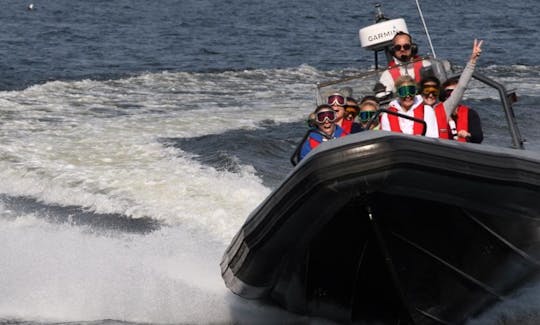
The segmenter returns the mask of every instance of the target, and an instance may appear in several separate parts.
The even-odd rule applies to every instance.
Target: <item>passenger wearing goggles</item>
[[[397,99],[393,100],[389,105],[388,110],[413,117],[422,120],[426,123],[425,135],[428,137],[438,138],[437,122],[434,111],[430,106],[424,105],[422,95],[417,95],[418,91],[416,83],[410,76],[402,76],[396,81],[397,95]],[[424,124],[392,114],[383,113],[381,117],[381,129],[383,130],[415,135],[422,135],[424,130]]]
[[[429,76],[424,78],[420,82],[420,92],[424,100],[424,104],[433,107],[437,104],[440,92],[440,81],[437,77],[433,76]]]
[[[311,123],[316,126],[310,132],[302,146],[299,158],[303,159],[307,154],[321,143],[336,138],[345,136],[349,134],[336,124],[337,115],[330,105],[325,104],[319,105],[311,115],[312,119]]]
[[[452,97],[456,97],[456,101],[460,99],[455,93],[457,91],[458,77],[452,78],[443,83],[441,97],[442,102],[436,105],[436,110],[435,110],[437,118],[440,138],[449,139],[453,139],[462,142],[482,143],[483,139],[483,132],[480,118],[477,112],[473,109],[460,103],[456,103],[456,107],[447,120],[446,117],[445,106]]]
[[[345,108],[347,104],[347,98],[343,93],[337,92],[332,94],[327,97],[327,104],[331,106],[331,109],[335,111],[336,117],[335,123],[346,130],[348,132],[350,132],[350,123],[345,122],[345,126],[344,123],[345,113]]]
[[[360,132],[362,129],[358,123],[354,123],[354,116],[356,116],[358,109],[357,103],[355,99],[351,97],[347,97],[340,92],[336,92],[327,97],[327,103],[334,110],[336,114],[336,118],[335,123],[343,129],[347,134]]]
[[[424,100],[424,104],[432,106],[434,109],[438,126],[439,137],[445,139],[452,139],[464,142],[482,143],[483,137],[483,133],[480,119],[477,112],[460,103],[468,83],[472,76],[475,68],[476,62],[482,51],[481,46],[483,42],[475,39],[473,45],[473,49],[469,60],[459,79],[455,78],[451,78],[446,81],[441,89],[439,79],[432,77],[425,78],[421,81],[422,93]]]
[[[363,129],[360,123],[355,122],[355,118],[359,115],[359,107],[356,99],[352,97],[347,97],[346,99],[345,112],[345,116],[342,122],[341,126],[346,132],[350,134],[357,133],[363,131]]]
[[[379,82],[385,86],[387,92],[395,92],[395,83],[400,76],[405,75],[409,75],[418,83],[421,79],[421,71],[423,67],[431,66],[431,62],[429,60],[423,59],[416,54],[418,50],[417,45],[413,43],[411,35],[403,31],[399,31],[395,35],[392,41],[392,45],[389,50],[393,57],[388,65],[388,69],[384,71],[381,75]]]
[[[344,119],[348,121],[354,121],[359,112],[359,109],[357,101],[353,98],[351,97],[347,97],[346,100],[345,111],[345,115]]]
[[[360,109],[358,117],[359,123],[365,131],[367,130],[369,124],[369,130],[379,130],[380,127],[379,118],[374,119],[376,112],[379,108],[379,105],[376,96],[365,96],[360,103]]]

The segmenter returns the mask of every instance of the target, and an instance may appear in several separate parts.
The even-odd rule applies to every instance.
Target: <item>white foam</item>
[[[124,80],[103,81],[53,82],[29,88],[21,92],[0,93],[8,104],[3,109],[13,114],[13,122],[6,126],[0,142],[0,149],[5,153],[0,162],[0,192],[12,196],[30,196],[46,203],[65,205],[78,205],[100,213],[120,213],[135,217],[149,216],[173,224],[178,223],[197,224],[221,237],[230,238],[240,222],[269,193],[250,166],[243,166],[240,174],[222,172],[203,166],[181,151],[164,147],[158,140],[165,138],[183,138],[223,132],[230,129],[255,128],[260,121],[270,119],[279,122],[296,120],[305,114],[300,107],[310,106],[299,94],[309,93],[303,87],[312,86],[301,82],[296,90],[279,81],[288,78],[297,78],[301,72],[295,70],[293,76],[285,70],[271,75],[265,69],[245,72],[228,72],[212,75],[181,73],[148,74]],[[277,93],[287,94],[274,101],[268,100],[275,97]],[[204,93],[214,93],[214,97],[203,96]],[[216,102],[218,94],[226,93]],[[253,79],[261,81],[254,85]]]
[[[130,322],[198,324],[253,323],[264,319],[269,323],[281,323],[300,320],[307,322],[309,318],[293,315],[282,310],[241,299],[235,296],[226,288],[220,275],[219,262],[225,247],[178,227],[165,228],[147,235],[102,235],[67,226],[49,224],[27,215],[11,221],[0,220],[0,237],[3,243],[0,247],[0,268],[3,272],[0,281],[0,315],[5,319],[19,319],[43,322],[89,321],[111,319]],[[331,323],[315,319],[310,323]]]
[[[161,230],[143,235],[118,234],[105,236],[80,227],[50,224],[42,218],[0,206],[0,251],[0,292],[5,293],[0,299],[1,318],[46,321],[85,321],[109,319],[155,323],[233,323],[238,308],[242,309],[245,303],[233,298],[221,279],[219,263],[226,246],[249,214],[269,192],[251,166],[240,166],[240,172],[219,171],[199,163],[188,153],[162,144],[161,139],[182,138],[218,133],[239,128],[256,128],[263,119],[284,122],[300,119],[311,106],[302,99],[307,82],[292,88],[278,82],[281,78],[296,78],[286,71],[274,74],[262,70],[245,72],[214,74],[148,74],[124,80],[64,82],[51,82],[16,92],[0,92],[0,113],[6,118],[0,136],[0,193],[8,197],[24,196],[50,205],[79,206],[98,213],[121,213],[135,218],[147,216],[165,222]]]
[[[224,249],[249,214],[270,192],[249,165],[240,166],[240,172],[219,171],[198,162],[190,154],[163,144],[161,139],[179,139],[212,134],[243,128],[256,129],[261,121],[270,120],[280,123],[303,120],[314,105],[314,84],[317,80],[337,78],[339,72],[319,72],[307,65],[297,69],[240,71],[210,74],[180,73],[147,74],[123,80],[63,82],[57,81],[31,87],[23,91],[0,92],[0,113],[3,117],[0,135],[0,195],[29,197],[46,204],[79,206],[99,213],[119,213],[136,218],[148,216],[166,223],[161,230],[145,235],[124,235],[106,236],[90,232],[80,227],[53,225],[33,216],[0,206],[0,292],[5,293],[0,299],[0,315],[14,318],[58,321],[108,319],[148,322],[198,323],[230,322],[235,308],[243,310],[246,303],[233,299],[220,278],[219,263]]]
[[[22,319],[73,320],[115,319],[146,322],[220,322],[229,320],[229,307],[225,300],[227,292],[219,275],[219,260],[223,248],[178,228],[167,228],[149,235],[125,235],[114,237],[105,237],[64,226],[55,226],[35,220],[31,222],[1,221],[0,234],[3,244],[0,248],[0,267],[2,274],[0,281],[0,291],[4,293],[0,298],[0,314]]]

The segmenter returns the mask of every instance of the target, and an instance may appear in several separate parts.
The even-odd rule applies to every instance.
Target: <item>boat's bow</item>
[[[537,273],[540,254],[540,157],[521,150],[499,148],[383,132],[365,132],[323,144],[312,152],[292,171],[284,182],[252,213],[225,253],[221,266],[226,285],[234,292],[246,298],[272,299],[293,311],[329,317],[343,321],[363,321],[373,319],[385,321],[402,320],[459,323],[505,297]]]

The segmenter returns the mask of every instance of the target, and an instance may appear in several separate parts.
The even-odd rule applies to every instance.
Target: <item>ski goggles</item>
[[[410,50],[412,46],[410,45],[412,44],[405,44],[403,45],[397,44],[393,46],[393,50],[395,51],[399,51],[403,49],[405,51],[406,51]]]
[[[359,109],[357,105],[346,105],[345,108],[345,112],[348,114],[352,114],[356,115]]]
[[[346,100],[344,96],[337,94],[333,94],[328,97],[327,104],[331,106],[336,105],[340,106],[344,106],[346,102]]]
[[[334,122],[336,117],[335,112],[332,110],[324,110],[326,111],[321,111],[317,113],[316,114],[316,122],[319,123],[324,123],[326,119],[327,120],[330,122]]]
[[[359,118],[360,122],[364,123],[368,122],[372,119],[376,112],[377,111],[361,111],[359,114]]]
[[[404,85],[406,86],[402,86],[397,89],[397,93],[400,98],[410,97],[414,97],[416,95],[417,91],[417,89],[415,85]]]
[[[432,97],[437,97],[439,96],[439,92],[438,88],[430,86],[426,86],[422,91],[422,95],[425,97],[434,96]]]

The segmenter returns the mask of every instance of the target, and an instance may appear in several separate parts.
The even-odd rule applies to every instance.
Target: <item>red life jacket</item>
[[[348,120],[344,118],[343,120],[342,118],[342,122],[341,126],[343,130],[344,129],[346,133],[350,133],[352,128],[353,120]]]
[[[311,148],[313,149],[318,146],[321,142],[315,139],[311,138],[309,138],[309,143]]]
[[[453,136],[451,128],[446,117],[446,113],[445,111],[444,104],[441,102],[434,107],[435,114],[436,116],[439,134],[439,138],[446,139],[453,139]],[[463,130],[468,131],[468,107],[464,105],[458,105],[456,112],[457,120],[456,131]],[[458,136],[457,141],[466,142],[466,139]]]
[[[399,117],[395,115],[391,114],[387,114],[391,131],[395,132],[399,132],[403,133],[400,126],[399,121]],[[418,119],[424,120],[424,105],[423,103],[414,109],[414,117]],[[423,123],[414,122],[413,129],[413,135],[422,135],[423,131]],[[392,106],[387,109],[394,112],[398,112],[397,108]]]
[[[396,63],[393,59],[389,64],[389,71],[394,81],[395,81],[401,76],[400,67],[399,65],[398,67]],[[421,70],[423,66],[422,60],[418,60],[413,63],[414,74],[414,78],[416,82],[420,82],[421,78]],[[419,55],[412,58],[415,60],[420,59]],[[402,67],[406,68],[406,65]]]

